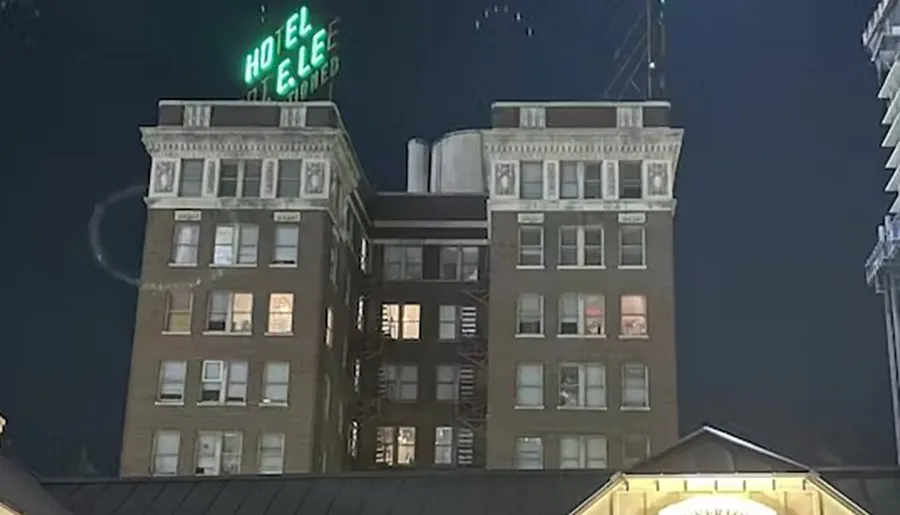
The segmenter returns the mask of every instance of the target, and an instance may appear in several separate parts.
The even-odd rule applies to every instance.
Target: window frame
[[[155,403],[157,405],[165,405],[180,406],[184,405],[186,388],[187,374],[187,361],[181,360],[162,360],[159,365],[157,393]],[[177,397],[165,398],[168,395],[174,395],[166,392],[168,386],[173,386],[178,390]],[[176,377],[169,377],[169,372],[166,366],[174,366],[180,369],[177,373]]]
[[[280,475],[284,473],[284,464],[286,444],[286,436],[284,433],[272,432],[262,432],[258,438],[257,459],[257,473],[261,475]],[[274,457],[271,453],[273,449],[276,449],[276,455],[274,455],[278,462],[277,466],[269,468],[265,465],[265,460]],[[271,441],[267,443],[267,438],[275,437],[279,442],[275,445],[271,445]]]
[[[194,456],[194,476],[225,476],[240,475],[243,464],[243,432],[230,430],[222,431],[214,431],[198,430]],[[201,458],[211,458],[215,460],[214,473],[199,473]],[[214,444],[211,456],[204,454],[203,441],[204,437],[214,439]],[[226,450],[226,444],[230,438],[235,450]]]
[[[155,431],[152,445],[150,465],[150,475],[153,477],[170,477],[177,476],[180,463],[181,441],[182,440],[180,431],[172,429],[163,429]],[[161,454],[160,450],[163,437],[174,437],[174,450]],[[169,472],[167,466],[165,471],[161,471],[160,462],[168,459],[174,459],[174,466]]]
[[[419,366],[415,364],[405,363],[386,363],[380,369],[381,377],[385,384],[384,397],[392,402],[409,403],[413,403],[419,400],[420,381],[419,372]],[[411,378],[406,374],[412,371]],[[406,395],[411,391],[411,396]]]
[[[557,410],[608,410],[608,394],[606,368],[602,362],[563,362],[558,365],[558,395]],[[575,368],[578,382],[574,385],[563,385],[563,368]],[[567,405],[564,401],[564,389],[574,387],[575,391],[576,404]],[[598,371],[602,379],[600,384],[590,384],[589,379],[591,375],[591,370]],[[600,404],[589,404],[591,391],[600,391]]]
[[[524,160],[519,163],[519,171],[520,175],[518,195],[521,200],[542,200],[545,198],[544,193],[544,161]],[[531,171],[533,168],[537,173],[537,178],[526,178],[526,171]],[[535,188],[534,192],[529,188]]]
[[[293,199],[302,197],[302,185],[303,163],[303,159],[278,159],[278,171],[275,183],[275,198],[282,198]],[[286,175],[284,173],[285,169],[291,172],[296,172],[296,177],[289,180],[285,179]],[[288,192],[284,191],[286,185],[295,186],[296,191],[296,195],[293,195],[293,189]],[[296,170],[292,167],[296,163]],[[285,167],[286,163],[289,167]]]
[[[294,223],[276,223],[273,232],[272,262],[268,265],[272,268],[297,268],[299,261],[300,239],[300,228],[298,224]],[[295,242],[287,244],[279,241],[282,234],[290,234]],[[293,258],[289,260],[287,259],[279,259],[279,252],[285,250],[292,252]]]
[[[211,290],[208,294],[208,302],[204,334],[220,334],[253,335],[253,311],[255,300],[252,293],[223,290]],[[222,294],[227,295],[227,300],[224,323],[223,329],[210,329],[213,314],[219,315],[219,312],[213,312],[214,297]],[[236,330],[237,317],[242,317],[248,315],[249,325],[245,330]],[[236,307],[238,299],[244,296],[249,297],[249,305],[246,311],[239,311]]]
[[[568,434],[559,436],[559,469],[607,469],[609,466],[608,453],[608,439],[603,435]],[[591,457],[591,442],[598,442],[602,442],[602,457]],[[574,442],[577,448],[577,456],[567,458],[565,449],[567,442]],[[566,466],[570,464],[574,460],[576,466]]]
[[[165,309],[163,323],[162,334],[167,335],[189,335],[192,331],[192,321],[194,297],[192,292],[188,290],[171,290],[166,292],[165,299]],[[187,326],[185,330],[173,329],[172,317],[186,317]],[[174,308],[175,300],[175,295],[182,296],[186,296],[187,302],[187,308]]]
[[[326,347],[332,348],[334,343],[334,311],[332,307],[328,306],[325,311],[324,330],[324,342]]]
[[[456,364],[438,364],[435,368],[435,400],[439,402],[456,402],[459,398],[460,372],[460,365]],[[450,371],[451,379],[448,381],[443,378],[442,372]],[[449,387],[450,395],[442,394],[442,390],[445,393]]]
[[[545,250],[545,232],[543,224],[518,224],[517,231],[517,254],[516,269],[543,269],[546,263]],[[533,237],[535,234],[539,235],[540,244],[522,244],[526,237],[526,235]],[[528,257],[534,257],[536,251],[539,251],[539,263],[529,262]]]
[[[619,160],[618,197],[621,200],[644,200],[646,193],[643,178],[643,160]],[[637,177],[629,177],[628,174],[637,172]],[[636,188],[637,196],[633,195]]]
[[[542,294],[534,293],[523,293],[518,295],[516,306],[516,330],[515,338],[544,338],[546,329],[545,324],[545,315],[546,311],[544,297]],[[526,321],[522,319],[527,315],[531,318],[536,313],[529,309],[527,313],[523,309],[523,301],[535,298],[538,300],[538,308],[537,313],[538,317],[537,324],[537,332],[523,332],[523,324],[536,322],[533,320]]]
[[[457,429],[452,426],[436,426],[434,432],[433,465],[440,467],[454,466],[457,462]],[[439,435],[445,431],[449,431],[449,442],[439,441]],[[444,456],[450,457],[447,461],[440,458]]]
[[[544,364],[540,363],[519,363],[516,365],[515,388],[515,409],[522,410],[542,410],[545,406],[545,373]],[[523,379],[527,370],[532,368],[532,372],[537,372],[537,376],[538,381],[535,383],[526,383]],[[526,392],[537,393],[537,398],[539,402],[535,404],[525,402],[529,396]]]
[[[261,392],[260,405],[282,407],[289,405],[291,368],[289,362],[285,361],[267,361],[264,365]],[[272,369],[277,366],[284,369],[284,380],[275,380],[271,377],[274,375]],[[284,394],[282,399],[271,393],[283,387]]]
[[[598,293],[586,293],[564,292],[559,295],[557,325],[557,338],[607,338],[606,325],[607,321],[605,296]],[[588,315],[587,310],[591,298],[598,299],[602,315],[600,315],[600,333],[591,333],[587,330],[590,325],[590,321],[595,318]],[[571,324],[575,323],[575,332],[564,332],[564,324]],[[574,304],[575,310],[574,315],[568,312],[569,304]]]
[[[605,248],[605,236],[604,227],[598,223],[589,225],[564,225],[559,227],[558,232],[557,269],[606,269]],[[600,260],[599,264],[595,263],[588,263],[588,248],[596,249],[598,246]],[[589,233],[598,232],[600,245],[587,243]],[[574,250],[575,263],[570,263],[567,254]],[[575,238],[575,244],[563,243],[571,238],[572,234]]]
[[[545,454],[543,437],[535,435],[524,435],[516,437],[515,443],[515,461],[514,468],[520,470],[543,470],[545,467]],[[536,448],[532,450],[525,450],[526,444],[536,444]],[[526,460],[531,460],[535,466],[522,466],[528,463]]]
[[[417,342],[421,340],[422,305],[417,303],[385,302],[381,306],[382,319],[381,320],[381,334],[390,339],[397,341]],[[418,317],[415,319],[408,319],[407,315],[414,311],[415,307],[418,312]],[[395,321],[392,314],[386,313],[386,311],[391,311],[395,306],[397,309],[397,317]]]
[[[216,225],[214,234],[213,255],[210,266],[215,268],[254,267],[258,265],[259,257],[259,246],[260,230],[259,225],[247,223],[229,223]],[[220,238],[226,230],[231,232],[230,242],[220,242]],[[252,261],[245,257],[244,251],[252,248]],[[227,262],[219,261],[226,256],[224,249],[228,249]],[[245,240],[250,238],[251,234],[254,242],[246,245]]]
[[[417,427],[413,426],[379,426],[376,430],[376,455],[375,463],[389,467],[411,467],[415,465],[416,459],[416,448],[418,441]],[[410,431],[413,440],[412,443],[400,443],[401,435],[404,430]],[[383,457],[380,461],[377,455],[380,447],[383,451]],[[410,459],[401,463],[401,454],[405,454]],[[389,432],[389,442],[382,437]],[[405,449],[407,453],[401,453]],[[412,452],[408,452],[411,448]]]
[[[199,263],[200,233],[201,228],[199,223],[195,222],[175,222],[173,229],[173,234],[171,244],[171,249],[168,266],[172,267],[197,267]],[[190,259],[186,261],[180,260],[179,256],[185,251],[189,253]],[[182,237],[186,233],[191,237],[186,241],[182,241]]]
[[[622,364],[621,375],[622,384],[621,388],[620,411],[649,411],[651,407],[650,391],[649,366],[644,363],[636,362],[627,362]],[[643,382],[642,388],[643,398],[641,402],[637,403],[631,403],[628,397],[628,392],[634,390],[629,387],[629,368],[634,369],[638,367],[642,368]]]
[[[603,160],[562,160],[560,164],[560,170],[558,182],[559,200],[603,200]],[[575,191],[574,197],[566,190],[574,185]],[[596,173],[596,177],[588,177],[589,168]],[[596,191],[588,196],[589,184],[592,192]],[[574,177],[569,176],[574,170]]]
[[[424,248],[420,245],[382,245],[383,275],[385,281],[418,281],[424,279]],[[396,267],[397,274],[392,273]]]
[[[649,308],[647,294],[624,293],[619,296],[619,316],[620,320],[619,329],[619,339],[649,339]],[[626,299],[633,299],[640,299],[639,303],[642,308],[642,312],[632,311],[626,308]],[[634,323],[643,324],[643,331],[637,332],[633,331],[628,327],[633,327]]]
[[[240,360],[229,361],[225,360],[203,360],[201,363],[200,394],[197,402],[197,406],[244,406],[248,403],[249,380],[249,362]],[[218,378],[207,376],[207,366],[215,366],[219,368]],[[217,392],[218,399],[204,399],[207,392]],[[242,378],[235,379],[235,371],[242,369]],[[233,389],[241,393],[238,397],[231,394]],[[206,388],[210,385],[216,385],[218,389]]]
[[[261,198],[262,174],[262,159],[222,159],[219,165],[219,172],[216,183],[216,198]],[[234,195],[223,196],[222,192],[223,184],[223,173],[226,165],[234,165],[235,174],[233,179],[234,185]],[[248,186],[255,183],[255,194],[248,194]],[[251,163],[255,163],[257,166],[247,166]]]
[[[618,269],[627,270],[631,269],[635,270],[642,270],[647,269],[647,254],[646,227],[642,224],[620,224],[619,229]],[[625,242],[627,231],[638,231],[640,235],[640,242],[639,246],[640,256],[640,264],[625,264],[625,258],[626,250],[630,249],[634,252],[638,244]]]
[[[186,159],[180,160],[180,168],[178,176],[177,193],[177,197],[184,198],[200,198],[203,194],[203,181],[205,166],[205,159]],[[185,194],[185,186],[192,186],[191,194]],[[189,170],[193,176],[188,181],[187,174]],[[194,191],[193,187],[197,188]]]
[[[478,282],[480,272],[479,268],[480,254],[480,247],[471,245],[441,245],[439,253],[439,270],[438,279],[444,281],[471,282]],[[453,274],[445,274],[448,265],[454,269]],[[474,249],[474,262],[472,252]]]
[[[270,336],[288,336],[294,334],[294,324],[295,294],[287,292],[273,292],[268,295],[267,316],[267,322],[265,335]],[[286,310],[276,309],[273,302],[276,297],[285,297],[289,306]],[[277,326],[282,324],[286,321],[287,330],[279,330]]]

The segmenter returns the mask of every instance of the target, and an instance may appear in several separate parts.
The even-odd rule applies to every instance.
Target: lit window
[[[247,399],[248,363],[239,361],[229,362],[217,360],[205,360],[202,364],[200,404],[219,404],[232,403],[243,404]]]
[[[648,335],[647,312],[647,305],[646,296],[642,295],[623,295],[620,302],[621,316],[621,337],[644,337]]]
[[[182,159],[181,164],[178,193],[178,197],[200,197],[202,193],[204,159]]]
[[[360,248],[359,259],[360,269],[364,272],[368,272],[369,268],[369,241],[367,238],[363,237],[360,242]]]
[[[526,161],[521,163],[520,171],[521,175],[520,186],[520,198],[530,200],[537,200],[543,198],[544,185],[543,170],[543,163],[539,161]]]
[[[185,361],[164,361],[160,364],[159,381],[159,389],[156,402],[170,404],[182,404],[184,400],[186,373],[187,366]]]
[[[384,278],[387,280],[420,280],[423,276],[423,248],[420,246],[384,246]]]
[[[559,408],[606,408],[606,389],[605,366],[600,363],[566,363],[559,366]]]
[[[418,367],[415,365],[405,365],[387,364],[381,367],[381,375],[384,386],[384,394],[388,399],[396,401],[416,401],[418,392]]]
[[[607,442],[605,437],[596,435],[590,436],[580,435],[576,436],[561,436],[560,441],[560,469],[606,469],[608,465],[607,460]]]
[[[252,319],[253,295],[249,293],[237,293],[221,291],[210,291],[208,318],[206,330],[210,332],[252,333]]]
[[[277,224],[275,228],[274,246],[273,253],[273,264],[278,265],[296,265],[298,261],[299,241],[299,226],[291,224]]]
[[[619,199],[639,199],[643,198],[642,161],[619,161]]]
[[[290,370],[289,362],[266,362],[264,371],[262,403],[269,405],[287,405],[288,401]]]
[[[218,431],[200,431],[198,435],[195,474],[201,476],[236,475],[241,474],[242,448],[243,439],[241,432],[229,431],[224,432]]]
[[[640,462],[648,458],[650,454],[650,442],[649,438],[643,435],[628,435],[623,438],[623,466],[627,467]]]
[[[276,196],[279,198],[299,198],[301,189],[301,160],[279,160],[278,176],[276,190]]]
[[[520,225],[518,229],[518,256],[517,265],[520,267],[541,267],[544,263],[544,231],[542,226],[536,225]]]
[[[258,474],[282,474],[284,466],[285,436],[283,433],[264,433],[260,435],[259,443],[258,456],[259,461],[258,468]]]
[[[216,227],[213,264],[219,266],[242,265],[251,265],[257,263],[258,247],[258,226],[249,224],[237,224],[235,225],[221,225]]]
[[[440,401],[452,401],[458,399],[459,383],[459,365],[438,365],[436,371],[436,399]]]
[[[601,162],[594,161],[588,162],[562,161],[560,165],[560,199],[602,199],[602,172]]]
[[[153,457],[151,465],[151,476],[175,476],[178,472],[178,467],[181,436],[178,431],[170,430],[164,430],[155,432],[153,444]]]
[[[199,224],[191,223],[176,223],[174,230],[172,252],[170,259],[172,265],[187,266],[196,266],[198,263],[198,256],[200,229]]]
[[[604,263],[603,238],[603,230],[601,226],[564,226],[559,228],[559,243],[558,266],[565,267],[585,266],[590,267],[602,267]]]
[[[331,307],[326,308],[325,321],[325,343],[327,347],[331,348],[334,342],[333,311]]]
[[[543,407],[544,403],[543,382],[543,365],[539,364],[519,364],[517,367],[516,382],[516,407]]]
[[[414,465],[415,461],[416,431],[416,427],[379,427],[377,430],[377,437],[375,463],[391,466],[403,466]]]
[[[467,281],[478,281],[479,269],[478,265],[479,257],[479,248],[476,246],[466,246],[462,247],[450,246],[442,246],[440,252],[440,279],[444,280]]]
[[[365,326],[366,302],[366,296],[360,295],[357,301],[356,326],[358,330],[363,331]]]
[[[294,295],[290,293],[272,293],[269,297],[269,308],[267,332],[271,334],[289,334],[293,332],[293,319]]]
[[[167,333],[180,333],[185,334],[190,333],[191,329],[192,295],[190,292],[180,291],[171,291],[166,293],[166,308],[164,326],[163,331]]]
[[[521,469],[538,470],[543,468],[543,463],[544,459],[543,452],[543,442],[541,437],[530,436],[517,437],[515,446],[516,458],[516,468]]]
[[[638,225],[622,225],[619,230],[619,267],[633,267],[642,268],[646,266],[645,237],[645,230],[644,226]]]
[[[560,296],[559,307],[559,322],[558,335],[599,336],[605,335],[605,301],[603,295],[591,294],[564,293]]]
[[[649,373],[646,365],[638,363],[627,363],[623,365],[622,378],[623,383],[622,388],[622,409],[648,409],[650,405],[649,400]]]
[[[539,336],[543,336],[543,296],[538,294],[522,294],[518,296],[517,309],[517,335]]]
[[[391,339],[416,340],[420,339],[420,332],[421,308],[419,304],[382,304],[382,333]]]

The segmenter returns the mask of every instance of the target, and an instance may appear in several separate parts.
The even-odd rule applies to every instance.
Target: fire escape
[[[488,291],[486,285],[479,283],[463,289],[464,294],[471,300],[471,305],[461,307],[459,324],[461,339],[458,349],[461,362],[458,378],[458,393],[454,408],[455,422],[458,428],[457,441],[457,464],[462,467],[483,467],[485,463],[484,455],[487,405],[487,329],[486,324],[488,308]]]

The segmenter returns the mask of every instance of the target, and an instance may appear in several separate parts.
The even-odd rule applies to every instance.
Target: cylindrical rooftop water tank
[[[418,138],[413,138],[408,143],[407,168],[407,192],[412,193],[424,193],[428,191],[428,144],[424,141]]]
[[[433,146],[431,168],[431,191],[437,193],[483,193],[485,189],[485,181],[482,156],[482,132],[477,130],[465,130],[447,134]]]

